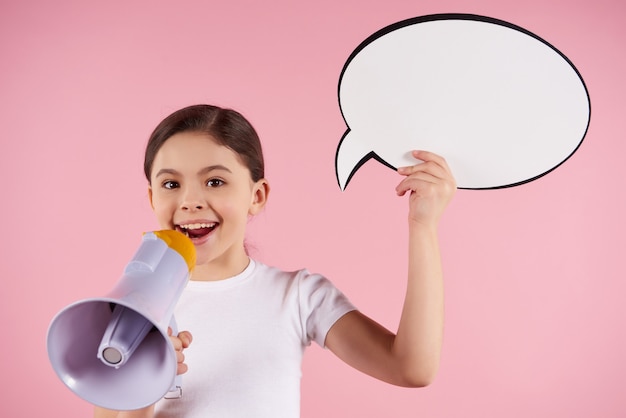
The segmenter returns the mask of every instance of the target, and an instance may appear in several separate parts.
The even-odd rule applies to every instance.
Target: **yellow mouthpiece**
[[[196,261],[196,250],[191,240],[181,232],[174,230],[160,230],[158,231],[152,231],[157,237],[161,239],[171,248],[179,253],[183,257],[187,264],[190,272],[194,269]]]

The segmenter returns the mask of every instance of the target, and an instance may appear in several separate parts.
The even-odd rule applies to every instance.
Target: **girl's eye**
[[[217,179],[209,179],[206,184],[207,184],[207,186],[212,188],[217,187],[219,187],[225,184],[223,180],[219,179],[215,178]]]
[[[175,181],[174,181],[169,180],[162,183],[162,187],[166,189],[174,189],[179,187],[179,184]]]

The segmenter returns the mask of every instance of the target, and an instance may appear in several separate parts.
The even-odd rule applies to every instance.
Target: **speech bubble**
[[[537,179],[558,167],[576,152],[585,137],[590,122],[590,98],[583,79],[571,61],[553,46],[538,36],[516,25],[488,17],[464,14],[439,14],[408,19],[383,28],[363,41],[349,57],[342,70],[338,89],[340,109],[348,128],[340,141],[336,155],[336,174],[340,188],[344,190],[357,170],[372,158],[393,169],[416,164],[411,155],[411,150],[427,150],[441,155],[447,160],[460,189],[490,189],[516,186]]]

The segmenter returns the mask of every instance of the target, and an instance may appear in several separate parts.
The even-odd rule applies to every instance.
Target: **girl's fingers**
[[[444,168],[444,169],[448,169],[448,165],[446,160],[441,156],[437,154],[428,151],[424,151],[420,150],[421,151],[412,151],[412,156],[417,160],[425,162],[432,162]],[[400,167],[406,169],[416,166],[410,166]]]
[[[431,185],[435,185],[442,181],[441,179],[427,172],[417,172],[406,176],[396,187],[396,191],[399,196],[404,195],[408,191],[415,191],[419,187],[425,187]]]
[[[172,336],[170,330],[168,330],[168,334],[170,334],[170,339],[176,351],[181,351],[186,348],[191,344],[192,340],[192,335],[188,331],[184,331],[180,332],[177,336]]]
[[[171,328],[167,330],[175,350],[177,362],[177,374],[183,374],[188,370],[188,366],[184,363],[185,357],[183,350],[191,345],[192,339],[192,335],[188,331],[184,331],[180,332],[177,336],[172,336]]]
[[[413,151],[412,155],[417,159],[423,161],[412,166],[399,167],[397,170],[399,174],[406,176],[405,180],[412,179],[432,183],[448,183],[456,188],[456,184],[445,158],[431,152],[423,151]],[[403,194],[407,189],[407,182],[403,181],[398,185],[397,190],[398,194]]]
[[[423,171],[429,172],[438,177],[450,177],[450,170],[445,159],[433,153],[422,151],[415,151],[413,154],[414,158],[423,161],[411,166],[399,167],[397,170],[399,174],[406,175],[410,175],[416,172]]]
[[[442,166],[443,167],[447,167],[447,163],[445,159],[441,156],[432,152],[420,150],[418,151],[412,151],[413,157],[419,160],[426,161],[432,161]]]
[[[182,344],[182,348],[188,348],[192,341],[192,336],[190,332],[186,331],[183,331],[178,334],[178,338],[181,342]]]

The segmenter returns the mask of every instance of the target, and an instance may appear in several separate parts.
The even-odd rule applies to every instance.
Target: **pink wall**
[[[47,360],[44,340],[51,316],[73,300],[105,293],[113,284],[136,247],[141,232],[156,227],[148,205],[141,165],[143,144],[154,125],[171,110],[196,102],[211,102],[240,109],[255,123],[265,143],[269,176],[273,189],[269,206],[252,224],[250,240],[256,257],[284,268],[306,267],[328,275],[364,312],[395,329],[401,307],[405,264],[405,199],[395,197],[396,174],[371,161],[357,173],[345,192],[339,191],[334,174],[334,152],[345,127],[337,103],[337,80],[347,56],[366,36],[391,23],[423,14],[454,12],[482,14],[516,23],[550,41],[575,63],[585,79],[593,102],[590,130],[579,151],[553,173],[527,185],[499,191],[459,191],[440,226],[446,275],[447,313],[444,354],[440,373],[434,385],[420,391],[395,388],[363,376],[316,346],[309,350],[304,365],[302,417],[590,417],[623,417],[626,413],[623,395],[626,384],[625,224],[626,70],[626,5],[617,0],[571,1],[411,1],[221,2],[198,1],[166,2],[103,2],[97,7],[80,1],[4,1],[0,7],[0,123],[2,127],[0,165],[5,239],[0,242],[1,311],[6,339],[0,346],[2,416],[16,417],[53,416],[84,417],[92,408],[68,391],[55,376]]]

